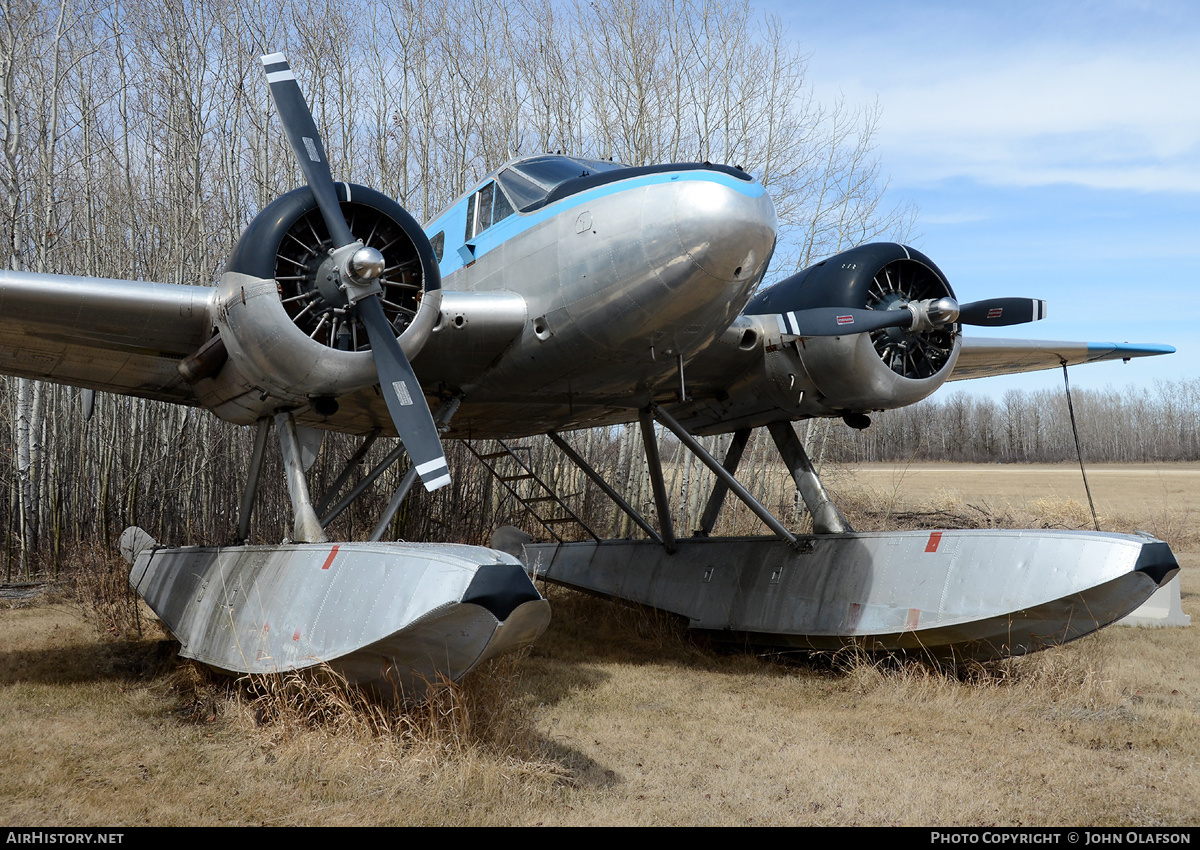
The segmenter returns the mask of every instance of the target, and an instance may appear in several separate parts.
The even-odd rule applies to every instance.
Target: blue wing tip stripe
[[[1176,352],[1176,348],[1170,345],[1162,344],[1101,343],[1087,343],[1088,353],[1102,355],[1111,354],[1128,356],[1132,357],[1139,356],[1150,356],[1172,354]]]

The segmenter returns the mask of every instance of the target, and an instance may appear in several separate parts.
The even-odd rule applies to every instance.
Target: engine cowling
[[[240,239],[213,295],[213,320],[230,360],[211,387],[198,388],[226,418],[247,421],[273,408],[331,399],[379,383],[366,330],[338,287],[339,277],[329,252],[333,244],[311,191],[305,186],[279,197],[255,218]],[[383,309],[407,358],[413,359],[425,344],[440,313],[441,294],[440,271],[430,243],[418,223],[398,203],[377,191],[353,184],[338,183],[338,199],[355,238],[383,253],[386,267],[380,279]],[[260,400],[232,397],[255,392]]]
[[[845,336],[799,337],[796,341],[797,354],[818,397],[812,400],[830,410],[850,414],[906,406],[929,396],[947,380],[957,360],[961,344],[960,325],[950,324],[926,329],[887,328],[866,333],[851,333]],[[744,311],[748,314],[777,314],[814,308],[843,308],[897,311],[909,303],[954,296],[944,273],[923,253],[895,243],[875,243],[852,248],[800,272],[753,298]]]

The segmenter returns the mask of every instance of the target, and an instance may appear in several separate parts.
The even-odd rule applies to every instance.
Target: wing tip
[[[1101,352],[1113,356],[1119,356],[1127,359],[1133,357],[1156,356],[1176,353],[1177,349],[1173,345],[1147,343],[1143,344],[1127,343],[1088,343],[1089,351]]]

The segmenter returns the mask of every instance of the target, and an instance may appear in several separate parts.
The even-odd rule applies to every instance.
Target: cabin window
[[[494,181],[490,181],[475,193],[468,202],[465,233],[465,239],[469,240],[478,235],[492,225],[501,221],[513,213],[512,205]]]
[[[430,242],[436,259],[439,263],[442,261],[444,253],[445,235],[444,231],[439,231],[436,235],[431,238]]]

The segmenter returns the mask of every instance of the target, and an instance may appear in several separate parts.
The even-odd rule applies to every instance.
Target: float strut
[[[787,466],[813,520],[813,530],[815,534],[836,534],[853,532],[853,528],[833,503],[818,476],[801,442],[789,421],[777,421],[769,424],[768,429]]]
[[[275,415],[275,422],[279,437],[289,493],[295,517],[293,535],[293,541],[300,543],[320,543],[328,540],[313,508],[300,449],[294,416],[289,410]]]
[[[740,499],[774,532],[781,538],[793,546],[797,546],[797,538],[771,512],[748,492],[743,485],[707,452],[700,443],[662,408],[656,404],[651,406],[655,417],[678,437],[682,443],[718,477],[719,482],[723,483]]]
[[[252,513],[260,478],[270,423],[270,418],[264,417],[259,419],[249,471],[239,510],[239,522],[237,536],[237,544],[244,544],[248,538]]]
[[[704,509],[700,523],[699,536],[710,536],[729,488],[722,478],[718,477]],[[731,476],[735,476],[752,430],[748,428],[738,429],[734,436],[726,455],[723,467]]]
[[[662,469],[657,440],[655,436],[650,406],[639,410],[639,421],[647,460],[661,531],[662,543],[667,552],[673,554],[677,549],[668,499]]]

